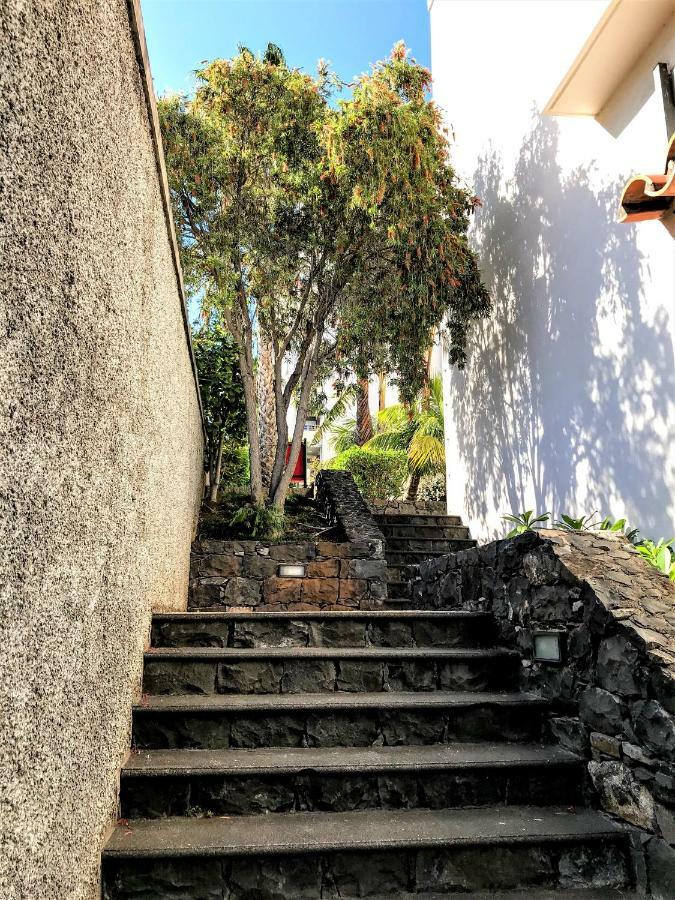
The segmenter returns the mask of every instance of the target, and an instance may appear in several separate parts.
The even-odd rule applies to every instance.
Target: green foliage
[[[599,514],[595,511],[582,517],[574,517],[567,514],[562,514],[560,520],[554,522],[553,527],[566,531],[584,531],[599,527],[600,523],[594,518]]]
[[[626,531],[626,519],[622,518],[614,521],[607,515],[598,526],[599,530],[623,534],[631,543],[635,544],[639,543],[638,536],[640,530],[636,528]]]
[[[238,447],[246,437],[246,414],[243,388],[238,359],[238,349],[231,336],[216,322],[208,319],[193,336],[193,346],[199,381],[204,414],[206,437],[205,455],[211,483],[224,480],[221,463],[221,476],[218,480],[217,461],[221,444],[223,449],[223,464],[228,459],[232,464]]]
[[[239,508],[229,522],[230,527],[242,526],[247,535],[257,539],[262,538],[273,540],[284,532],[285,524],[285,515],[274,507],[257,505],[250,503]]]
[[[323,419],[312,440],[313,445],[319,445],[326,434],[330,436],[333,449],[336,453],[341,453],[350,447],[356,445],[356,420],[353,416],[347,417],[350,408],[356,400],[358,392],[358,384],[354,382],[342,388],[329,411],[324,415]]]
[[[407,475],[407,458],[405,452],[397,450],[378,450],[361,447],[353,447],[336,456],[326,464],[326,468],[350,471],[359,489],[367,499],[396,499],[401,496]]]
[[[671,581],[675,581],[675,560],[672,548],[675,543],[675,538],[666,541],[662,538],[657,542],[647,539],[640,542],[636,547],[637,551],[644,559],[661,572],[669,577]]]
[[[231,487],[245,487],[249,482],[250,476],[248,448],[244,445],[236,445],[228,444],[223,453],[221,473],[221,484],[224,488]]]
[[[419,391],[410,407],[402,403],[387,407],[377,415],[377,433],[363,446],[367,449],[404,451],[408,458],[409,472],[423,475],[445,472],[444,425],[443,409],[442,380],[440,375],[431,378],[428,384]]]
[[[505,521],[514,524],[514,527],[507,533],[506,538],[511,538],[524,533],[534,530],[535,525],[540,524],[546,521],[550,518],[550,513],[534,514],[534,510],[530,510],[519,513],[502,515],[501,518]]]

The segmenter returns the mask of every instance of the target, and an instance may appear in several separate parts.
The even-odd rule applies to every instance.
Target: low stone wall
[[[447,507],[445,501],[426,501],[418,500],[414,501],[394,500],[373,500],[368,502],[369,507],[372,513],[376,515],[424,515],[445,516],[447,513]]]
[[[644,883],[649,883],[654,897],[675,897],[675,585],[645,562],[625,538],[604,533],[570,533],[543,530],[421,563],[413,592],[418,605],[429,608],[466,608],[491,610],[497,620],[501,644],[517,648],[522,654],[521,687],[551,699],[550,736],[588,759],[588,771],[603,809],[641,831],[634,831],[636,845],[643,847]],[[533,660],[533,633],[539,630],[560,630],[563,654],[561,664],[541,663]]]
[[[316,542],[269,544],[253,541],[228,541],[202,540],[193,545],[191,561],[190,606],[195,609],[252,610],[264,611],[287,610],[357,609],[377,607],[386,595],[385,575],[386,565],[384,559],[373,555],[368,542],[335,542],[324,540]],[[300,578],[279,577],[279,566],[285,563],[305,565],[305,576]]]
[[[229,541],[203,540],[194,543],[191,557],[190,606],[197,609],[249,610],[268,611],[282,610],[365,609],[380,606],[386,595],[386,562],[384,558],[384,539],[349,473],[337,470],[319,473],[316,485],[316,500],[330,527],[325,533],[325,540],[274,544],[254,541]],[[304,577],[281,577],[278,566],[287,563],[305,565]]]

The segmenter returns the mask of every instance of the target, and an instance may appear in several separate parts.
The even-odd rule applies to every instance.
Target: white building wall
[[[612,134],[592,118],[549,118],[539,114],[607,5],[607,0],[434,0],[430,5],[434,97],[445,110],[454,137],[453,164],[482,200],[473,231],[484,277],[494,296],[494,314],[472,337],[470,361],[464,373],[444,367],[449,512],[463,513],[479,540],[504,534],[501,514],[525,509],[580,514],[597,509],[614,517],[625,516],[647,536],[675,535],[675,243],[662,224],[618,225],[616,212],[623,184],[633,172],[663,171],[666,135],[661,97],[653,93],[651,69],[659,61],[675,62],[675,18],[669,39],[652,48],[608,106],[604,120]]]

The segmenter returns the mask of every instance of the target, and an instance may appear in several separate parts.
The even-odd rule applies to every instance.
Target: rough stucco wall
[[[142,652],[148,633],[150,608],[179,609],[186,604],[190,543],[197,513],[202,446],[199,412],[142,87],[125,0],[0,0],[0,896],[5,900],[74,900],[97,897],[99,854],[105,830],[116,814],[117,769],[129,746],[130,704],[140,688]]]

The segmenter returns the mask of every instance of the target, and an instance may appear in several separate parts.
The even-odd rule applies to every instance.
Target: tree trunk
[[[421,476],[419,472],[412,472],[410,479],[406,499],[407,501],[412,502],[416,501],[421,479]]]
[[[368,378],[358,377],[358,387],[356,417],[356,442],[360,447],[373,437],[373,425],[369,405],[369,382]]]
[[[264,492],[269,495],[272,480],[273,470],[277,445],[277,433],[275,391],[275,371],[273,347],[267,336],[258,331],[258,347],[259,351],[258,360],[257,383],[258,419],[260,435],[261,461],[261,477]]]
[[[213,474],[210,474],[209,501],[215,503],[218,501],[218,496],[221,478],[223,453],[225,433],[221,431],[218,445],[218,449]]]
[[[274,489],[272,500],[276,509],[283,510],[290,485],[292,475],[298,458],[309,405],[310,392],[315,380],[323,331],[317,334],[315,347],[311,351],[309,362],[303,380],[297,407],[295,423],[289,458]]]
[[[240,346],[240,363],[245,401],[250,462],[250,483],[252,499],[255,505],[263,505],[265,498],[262,482],[261,460],[256,398],[256,391],[250,333]]]
[[[381,371],[378,376],[378,411],[381,412],[386,408],[386,388],[387,386],[386,373]]]

